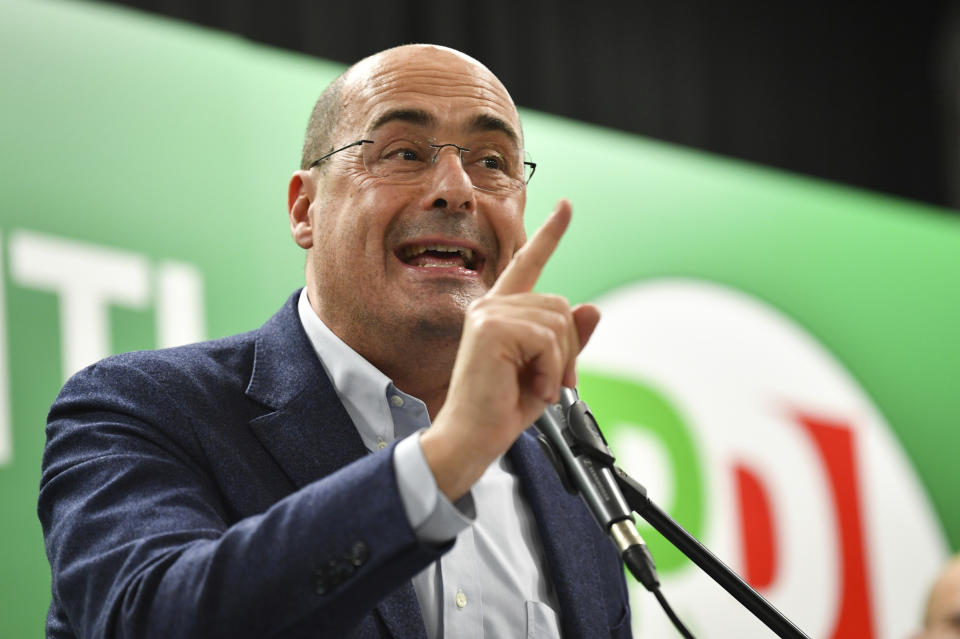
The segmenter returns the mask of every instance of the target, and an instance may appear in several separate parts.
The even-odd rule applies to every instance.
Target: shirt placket
[[[467,639],[483,639],[483,596],[474,531],[471,526],[460,533],[453,548],[440,559],[443,599],[443,621],[444,637],[453,637]]]

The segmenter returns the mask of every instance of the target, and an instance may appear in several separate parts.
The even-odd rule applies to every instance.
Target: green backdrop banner
[[[539,165],[528,196],[527,228],[536,228],[560,196],[574,201],[574,222],[538,287],[580,301],[599,300],[606,313],[595,349],[585,355],[582,391],[615,444],[654,497],[816,636],[835,636],[858,619],[865,637],[901,637],[916,623],[928,578],[950,550],[960,548],[960,509],[956,509],[960,352],[960,223],[925,206],[776,172],[534,112],[522,111],[528,150]],[[35,509],[45,414],[61,383],[76,369],[107,354],[226,335],[259,326],[302,281],[303,254],[289,238],[284,199],[313,100],[343,66],[257,46],[236,38],[116,8],[77,2],[4,0],[0,7],[0,390],[0,637],[40,637],[51,585]],[[660,540],[652,542],[670,588],[693,627],[740,627],[738,636],[765,636]],[[637,594],[637,631],[657,633],[657,612]],[[914,521],[897,540],[880,529],[901,519]],[[788,481],[780,459],[788,457],[808,483]],[[888,558],[896,543],[920,560],[910,563]],[[865,603],[851,608],[841,595],[861,587]],[[824,531],[796,538],[804,525]]]

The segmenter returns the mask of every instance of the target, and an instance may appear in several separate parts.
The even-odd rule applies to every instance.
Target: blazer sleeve
[[[171,396],[176,383],[115,357],[78,373],[64,387],[49,413],[38,509],[53,577],[53,603],[47,631],[52,635],[86,637],[187,638],[299,636],[343,637],[357,626],[383,596],[406,582],[448,548],[419,545],[404,515],[392,466],[392,449],[356,461],[281,498],[261,512],[236,520],[229,511],[221,483],[211,476],[193,429],[196,416],[185,412],[182,398]]]

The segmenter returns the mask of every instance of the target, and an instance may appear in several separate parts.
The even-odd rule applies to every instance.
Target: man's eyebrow
[[[371,132],[391,122],[400,121],[417,125],[426,128],[436,127],[439,123],[434,115],[424,110],[411,108],[399,108],[389,110],[378,117],[372,125]],[[493,115],[483,113],[475,116],[468,123],[466,129],[471,132],[497,131],[503,133],[516,145],[520,145],[519,136],[515,130],[504,120]]]
[[[390,122],[397,121],[401,121],[406,122],[424,127],[432,127],[436,125],[436,118],[431,114],[426,111],[418,109],[401,109],[389,110],[377,118],[374,123],[371,130],[373,131]]]
[[[498,117],[488,114],[481,114],[474,117],[470,122],[468,126],[468,130],[473,131],[498,131],[503,133],[509,137],[513,142],[519,146],[519,136],[507,122]]]

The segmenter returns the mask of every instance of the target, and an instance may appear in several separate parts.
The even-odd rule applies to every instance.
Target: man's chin
[[[448,308],[418,316],[414,325],[414,330],[419,338],[433,340],[447,340],[456,341],[460,338],[464,324],[465,310],[460,310],[456,308]]]
[[[477,282],[476,286],[444,287],[442,291],[438,288],[428,291],[418,291],[419,295],[407,300],[406,315],[410,321],[405,322],[414,333],[413,337],[437,340],[442,339],[460,340],[466,312],[471,303],[485,293],[485,287]]]
[[[458,324],[446,323],[425,319],[418,322],[416,329],[418,336],[422,339],[433,341],[455,342],[461,337],[463,323],[462,321]]]

